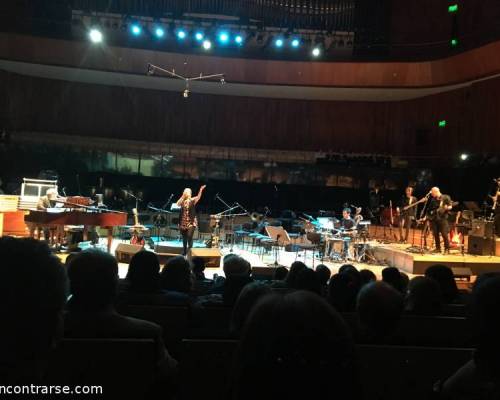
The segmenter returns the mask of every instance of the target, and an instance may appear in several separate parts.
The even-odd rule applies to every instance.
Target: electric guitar
[[[443,206],[445,205],[440,205],[437,209],[429,211],[427,215],[428,218],[426,219],[432,220],[436,219],[438,217],[440,218],[444,216],[444,215],[448,210]],[[458,202],[452,202],[450,205],[453,207],[457,206],[460,203]]]
[[[456,248],[461,246],[463,242],[463,237],[462,233],[457,231],[456,226],[461,215],[461,214],[460,210],[457,214],[454,225],[450,231],[449,235],[450,243],[450,247]]]

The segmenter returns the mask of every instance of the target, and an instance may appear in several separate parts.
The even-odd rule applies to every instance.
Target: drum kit
[[[304,213],[305,218],[301,218],[304,223],[304,232],[313,231],[321,234],[324,239],[324,243],[325,249],[324,253],[326,257],[335,262],[355,261],[360,262],[366,260],[368,244],[366,242],[368,238],[368,226],[372,222],[363,220],[361,213],[361,208],[355,206],[356,212],[354,218],[354,224],[352,228],[347,228],[343,227],[341,221],[334,217],[320,217],[316,219]]]

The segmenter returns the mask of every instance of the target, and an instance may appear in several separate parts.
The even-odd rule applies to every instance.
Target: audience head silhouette
[[[126,278],[130,285],[130,289],[134,291],[155,291],[159,288],[160,274],[160,266],[158,258],[156,254],[152,252],[143,250],[134,254],[130,262]]]
[[[279,266],[274,270],[273,277],[274,280],[285,280],[287,276],[288,272],[288,270],[287,268],[283,266]]]
[[[440,288],[444,304],[452,303],[457,300],[458,294],[458,289],[456,283],[454,279],[453,271],[448,267],[444,265],[437,264],[429,267],[425,272],[425,276],[434,280],[437,282]]]
[[[305,290],[321,295],[322,293],[322,286],[319,279],[318,274],[313,269],[307,268],[301,271],[300,271],[297,277],[296,284],[296,289],[301,290]]]
[[[406,299],[406,312],[412,314],[417,315],[436,316],[440,314],[442,305],[441,302],[442,295],[439,285],[433,280],[424,276],[419,276],[412,279],[409,284]]]
[[[257,282],[253,282],[244,286],[235,303],[233,308],[231,320],[231,331],[234,335],[238,335],[257,301],[264,296],[272,293],[271,289],[268,285]]]
[[[98,311],[107,308],[112,305],[117,293],[118,275],[118,267],[116,259],[110,254],[95,250],[87,250],[80,253],[73,258],[69,264],[68,269],[68,275],[70,282],[70,291],[72,296],[69,302],[72,311]]]
[[[251,267],[250,263],[241,257],[236,255],[233,255],[224,259],[223,266],[223,270],[226,277],[227,278],[231,276],[249,276],[251,272]]]
[[[327,398],[333,386],[337,398],[357,399],[359,387],[354,344],[347,327],[339,314],[321,297],[306,291],[297,291],[284,295],[268,295],[258,301],[248,318],[242,333],[239,347],[235,358],[233,388],[232,398],[240,400],[263,398],[303,399],[308,398],[314,399]]]
[[[192,285],[190,263],[182,256],[177,256],[168,260],[161,272],[161,287],[166,290],[175,291],[185,293],[189,293]]]
[[[0,334],[0,383],[34,383],[40,380],[44,371],[44,362],[60,336],[62,331],[62,312],[67,294],[67,280],[65,270],[58,259],[53,256],[45,243],[29,239],[17,239],[10,237],[2,237],[0,242],[0,316],[2,323]]]
[[[357,309],[360,322],[367,335],[372,338],[381,339],[390,335],[395,329],[400,319],[404,307],[402,294],[390,285],[384,282],[372,282],[363,286],[360,291],[357,300]]]
[[[297,280],[298,276],[301,271],[306,269],[307,267],[304,263],[299,261],[294,261],[291,265],[290,269],[286,277],[285,281],[287,284],[289,288],[296,289],[297,287]]]
[[[318,264],[315,270],[319,280],[320,284],[324,286],[327,285],[329,280],[331,276],[331,272],[329,268],[325,265],[323,264]]]

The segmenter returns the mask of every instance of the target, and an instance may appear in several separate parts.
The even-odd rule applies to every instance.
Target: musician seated
[[[55,208],[57,203],[56,200],[60,198],[56,189],[54,188],[50,188],[46,191],[46,195],[39,198],[37,206],[37,210],[45,210],[49,208]]]
[[[340,222],[340,226],[345,230],[350,230],[354,229],[356,224],[355,223],[354,219],[351,218],[351,212],[350,208],[345,207],[347,208],[344,208],[342,213],[343,217]]]
[[[46,192],[46,195],[39,198],[37,205],[37,210],[44,211],[50,208],[54,208],[58,204],[56,201],[59,197],[57,189],[53,188],[49,188]],[[45,240],[52,244],[61,244],[63,240],[64,232],[64,226],[58,226],[56,227],[43,227],[44,236]],[[30,232],[31,236],[34,236],[34,231],[35,227],[30,227]],[[39,236],[42,229],[41,225],[35,228],[38,228]]]

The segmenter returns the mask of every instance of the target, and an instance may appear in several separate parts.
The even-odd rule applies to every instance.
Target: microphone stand
[[[429,222],[427,219],[425,219],[422,226],[420,241],[420,252],[423,256],[425,250],[427,250],[427,242],[426,237],[428,232]],[[430,197],[430,193],[428,193],[425,197],[416,202],[415,205],[421,202],[424,202],[424,198],[425,199],[425,203],[421,211],[419,220],[422,220],[424,218],[425,212],[427,209],[428,204]]]
[[[168,217],[171,212],[167,210],[162,206],[162,208],[157,208],[148,204],[147,207],[149,209],[156,212],[157,213],[155,219],[155,221],[159,221],[162,214],[163,213],[167,214],[167,224],[168,222]],[[155,227],[157,242],[160,240],[161,227],[160,225],[155,223]]]
[[[132,193],[127,191],[128,190],[123,189],[123,192],[129,196],[133,197],[134,198],[136,202],[135,208],[137,211],[138,207],[138,202],[141,201],[142,203],[142,199],[139,198]]]

